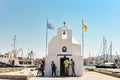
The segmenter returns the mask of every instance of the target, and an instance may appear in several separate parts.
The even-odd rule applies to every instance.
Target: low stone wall
[[[24,68],[0,68],[0,73],[10,72],[19,71],[20,71]]]
[[[0,73],[0,79],[12,79],[12,80],[29,80],[29,78],[33,77],[35,75],[29,72],[29,71],[32,71],[28,69],[28,73],[27,70],[24,70],[28,68],[0,68],[1,71],[2,73]],[[22,69],[24,69],[23,71]],[[5,73],[5,72],[7,72]],[[17,72],[16,72],[17,71]],[[7,73],[8,72],[8,73]]]
[[[0,75],[0,79],[6,79],[19,80],[29,80],[29,78],[33,77],[33,74],[25,75],[6,75],[2,74],[4,75]]]
[[[94,68],[96,69],[92,69],[92,71],[101,73],[112,76],[120,78],[120,72],[112,71],[104,69],[100,69]]]
[[[20,80],[28,80],[28,76],[22,75],[0,75],[0,79],[7,79]]]

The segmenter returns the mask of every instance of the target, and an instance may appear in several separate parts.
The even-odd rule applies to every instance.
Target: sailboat
[[[103,40],[102,52],[101,56],[98,56],[98,61],[103,60],[103,63],[100,63],[94,66],[97,68],[117,68],[116,64],[112,62],[112,42],[111,40],[110,46],[107,53],[107,41],[105,38],[105,37],[104,35]],[[99,52],[100,52],[100,51],[99,50]]]
[[[109,62],[108,62],[94,66],[97,68],[117,68],[116,64],[111,62],[112,63]]]

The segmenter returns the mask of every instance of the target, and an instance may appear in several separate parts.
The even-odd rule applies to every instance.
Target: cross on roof
[[[63,23],[65,27],[66,22],[63,22]]]

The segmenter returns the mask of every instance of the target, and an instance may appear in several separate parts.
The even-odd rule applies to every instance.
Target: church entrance
[[[65,75],[64,70],[64,61],[67,59],[69,60],[69,58],[64,58],[60,58],[60,76],[64,76]]]

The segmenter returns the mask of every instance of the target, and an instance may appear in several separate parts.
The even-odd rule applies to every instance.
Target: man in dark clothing
[[[71,59],[71,65],[70,63],[72,70],[72,75],[70,76],[76,76],[74,66],[75,68],[75,61],[74,63],[73,59]]]
[[[56,75],[56,66],[53,60],[51,64],[52,72],[52,77],[54,73],[55,77]]]
[[[40,76],[44,76],[44,72],[45,68],[44,61],[42,61],[41,68],[42,75]]]

